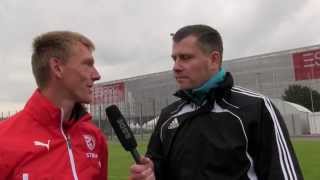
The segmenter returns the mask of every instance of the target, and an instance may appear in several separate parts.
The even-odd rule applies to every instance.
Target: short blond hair
[[[51,31],[53,32],[48,32],[38,36],[34,39],[33,44],[33,50],[31,63],[32,65],[32,70],[37,84],[40,89],[44,88],[47,84],[49,77],[50,79],[49,63],[49,59],[53,57],[59,58],[63,61],[65,61],[69,58],[72,53],[74,46],[78,43],[80,43],[87,47],[90,51],[94,51],[95,47],[92,41],[88,38],[81,34],[76,32],[66,31]]]

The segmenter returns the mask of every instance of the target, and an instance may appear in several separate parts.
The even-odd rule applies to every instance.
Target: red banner
[[[124,83],[115,83],[117,84],[98,85],[94,87],[93,100],[93,104],[110,104],[123,102],[125,99],[125,92]]]
[[[293,54],[293,62],[294,66],[295,78],[296,81],[301,80],[315,79],[319,79],[320,77],[320,49],[316,50],[315,50],[297,53]]]

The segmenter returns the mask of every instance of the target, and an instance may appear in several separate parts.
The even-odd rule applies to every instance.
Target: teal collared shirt
[[[194,103],[198,105],[201,105],[205,99],[210,90],[217,87],[219,83],[223,81],[225,77],[226,72],[225,71],[222,67],[217,73],[213,75],[210,79],[201,86],[197,88],[190,90],[186,91],[187,93],[191,98]]]

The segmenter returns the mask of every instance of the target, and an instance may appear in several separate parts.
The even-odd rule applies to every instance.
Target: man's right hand
[[[141,160],[141,164],[135,164],[130,167],[130,173],[129,180],[155,180],[154,169],[153,161],[146,157],[142,157]]]

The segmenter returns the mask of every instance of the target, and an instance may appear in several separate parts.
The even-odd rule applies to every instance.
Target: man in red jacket
[[[107,161],[108,161],[106,140],[103,134],[91,121],[92,117],[86,111],[83,105],[91,102],[92,94],[92,88],[94,81],[99,80],[100,76],[94,65],[94,60],[92,53],[94,46],[92,42],[86,37],[78,33],[66,31],[56,31],[43,34],[37,37],[33,43],[32,66],[33,73],[38,87],[25,105],[24,109],[8,119],[0,123],[0,180],[37,180],[41,179],[60,180],[107,180]]]

